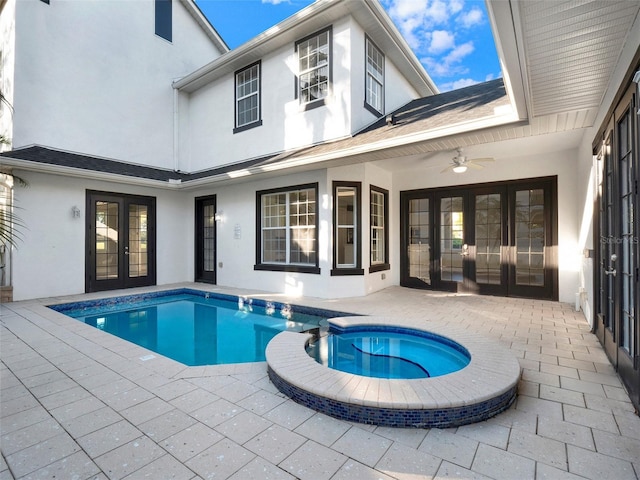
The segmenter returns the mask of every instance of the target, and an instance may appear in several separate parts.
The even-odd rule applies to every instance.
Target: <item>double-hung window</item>
[[[261,270],[275,270],[298,271],[310,273],[319,273],[317,247],[318,243],[317,184],[311,184],[294,187],[267,191],[257,192],[257,198],[259,229],[256,269]]]
[[[368,37],[366,39],[366,74],[365,97],[365,106],[377,115],[383,114],[384,110],[384,56]]]
[[[377,187],[371,186],[370,195],[370,248],[371,260],[370,273],[389,269],[388,256],[388,191]]]
[[[329,94],[331,79],[331,58],[332,50],[331,43],[332,31],[330,27],[322,31],[314,34],[296,43],[296,47],[298,62],[298,72],[296,93],[301,105],[310,108],[324,104],[324,100]]]
[[[250,128],[261,125],[261,113],[260,109],[261,101],[260,95],[261,83],[260,75],[261,71],[261,63],[258,62],[235,73],[235,126],[234,133]]]
[[[360,251],[361,237],[360,191],[362,185],[358,182],[341,182],[335,181],[333,185],[334,219],[334,260],[331,275],[360,275],[364,273],[361,267],[361,256]]]

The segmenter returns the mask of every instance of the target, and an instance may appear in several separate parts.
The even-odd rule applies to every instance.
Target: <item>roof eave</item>
[[[519,16],[517,2],[498,0],[486,0],[487,10],[502,71],[505,88],[517,115],[520,120],[529,119],[530,105],[526,67],[524,63],[525,58],[523,48],[522,34],[520,24],[516,19]]]

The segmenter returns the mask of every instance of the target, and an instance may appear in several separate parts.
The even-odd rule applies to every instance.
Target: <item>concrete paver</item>
[[[366,314],[451,322],[510,348],[524,370],[516,402],[508,410],[485,422],[451,429],[400,429],[348,423],[313,411],[289,400],[270,383],[264,363],[189,368],[150,352],[43,307],[57,298],[0,305],[0,480],[77,478],[81,480],[163,478],[194,480],[207,478],[254,479],[419,479],[423,478],[508,479],[640,479],[640,421],[619,379],[581,313],[566,304],[535,300],[455,295],[393,287],[364,297],[341,299],[290,298],[290,303]],[[204,285],[180,285],[244,296],[268,294]],[[73,301],[86,296],[75,296],[64,300]],[[109,297],[124,292],[103,293]]]

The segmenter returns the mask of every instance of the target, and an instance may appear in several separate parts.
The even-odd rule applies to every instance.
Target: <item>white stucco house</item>
[[[2,246],[3,285],[12,286],[14,300],[188,281],[328,298],[364,296],[392,285],[466,293],[525,297],[575,303],[585,314],[625,382],[637,407],[640,402],[640,266],[638,81],[640,76],[640,3],[629,0],[581,2],[486,0],[504,78],[441,94],[377,0],[320,0],[232,51],[191,0],[142,0],[131,2],[44,0],[0,1],[2,34],[0,134],[12,141],[1,155],[5,209],[15,209],[25,225],[16,247]],[[28,181],[29,187],[11,187],[11,174]]]

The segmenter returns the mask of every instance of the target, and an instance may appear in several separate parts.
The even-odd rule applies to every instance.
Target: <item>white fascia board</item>
[[[503,75],[504,83],[508,96],[520,120],[527,120],[530,110],[530,93],[528,87],[528,80],[521,25],[519,18],[519,9],[517,1],[493,0],[486,0],[487,10]]]
[[[412,66],[416,73],[427,86],[430,91],[426,92],[418,88],[418,90],[422,97],[440,93],[438,88],[426,70],[393,22],[378,0],[364,0],[370,11],[396,44],[408,63]]]
[[[269,171],[316,163],[363,154],[430,141],[452,136],[470,133],[474,131],[482,130],[511,124],[515,125],[522,121],[513,114],[507,114],[499,117],[493,116],[483,120],[477,120],[472,123],[463,123],[454,125],[380,141],[320,154],[294,158],[289,161],[282,161],[269,166],[256,167],[262,171]]]
[[[218,33],[215,28],[204,15],[194,0],[179,0],[182,4],[196,21],[205,32],[208,37],[212,40],[214,44],[220,51],[222,53],[228,52],[230,48]]]

